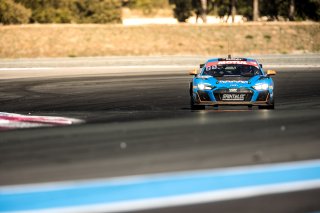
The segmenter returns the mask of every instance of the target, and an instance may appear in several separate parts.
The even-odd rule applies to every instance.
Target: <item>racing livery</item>
[[[209,60],[204,64],[200,64],[200,73],[198,73],[196,69],[190,72],[190,75],[195,75],[190,85],[191,109],[205,109],[205,106],[234,105],[246,105],[250,108],[253,106],[257,106],[261,109],[274,109],[274,84],[272,78],[269,76],[277,74],[272,70],[264,71],[261,64],[259,64],[256,60],[249,58],[230,58],[214,58]]]

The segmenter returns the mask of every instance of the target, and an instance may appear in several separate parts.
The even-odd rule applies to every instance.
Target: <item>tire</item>
[[[192,98],[193,90],[193,84],[194,83],[190,82],[189,87],[189,94]]]
[[[264,106],[259,106],[259,109],[263,109],[274,110],[275,108],[274,104],[270,105]]]
[[[194,101],[192,96],[190,99],[190,104],[191,110],[205,110],[205,106],[203,105],[196,105],[195,106]]]
[[[275,108],[274,100],[271,102],[272,103],[266,106],[259,106],[259,109],[263,109],[274,110]]]

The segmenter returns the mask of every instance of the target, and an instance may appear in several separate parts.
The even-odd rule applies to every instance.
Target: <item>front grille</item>
[[[214,96],[217,102],[218,101],[226,101],[231,102],[229,101],[239,102],[239,100],[223,100],[223,94],[237,94],[244,95],[244,99],[243,101],[247,102],[251,101],[253,95],[253,91],[248,89],[237,89],[237,92],[234,92],[229,89],[219,89],[214,91]]]
[[[263,92],[259,92],[259,94],[257,100],[258,101],[266,101],[269,94],[269,92],[267,91],[261,91]]]
[[[210,97],[208,93],[204,91],[198,91],[198,95],[199,95],[201,101],[211,101]]]

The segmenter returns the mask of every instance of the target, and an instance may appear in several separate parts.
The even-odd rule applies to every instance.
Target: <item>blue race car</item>
[[[252,109],[252,106],[257,106],[261,109],[274,109],[274,84],[271,76],[277,73],[273,70],[269,70],[265,72],[262,67],[256,60],[248,58],[231,58],[231,55],[227,58],[214,58],[209,60],[204,64],[200,64],[200,73],[198,73],[196,68],[188,74],[195,76],[190,84],[191,109],[196,110],[205,109],[205,106],[213,106],[217,107],[220,105],[245,105]]]

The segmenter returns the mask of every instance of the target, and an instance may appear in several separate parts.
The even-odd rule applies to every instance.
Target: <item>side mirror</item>
[[[262,69],[263,67],[263,65],[261,64],[259,64]]]
[[[200,64],[199,67],[202,68],[203,68],[205,64]]]
[[[197,69],[196,68],[193,70],[189,71],[189,75],[197,75],[198,73]]]
[[[276,75],[276,71],[274,70],[267,70],[267,76]]]

